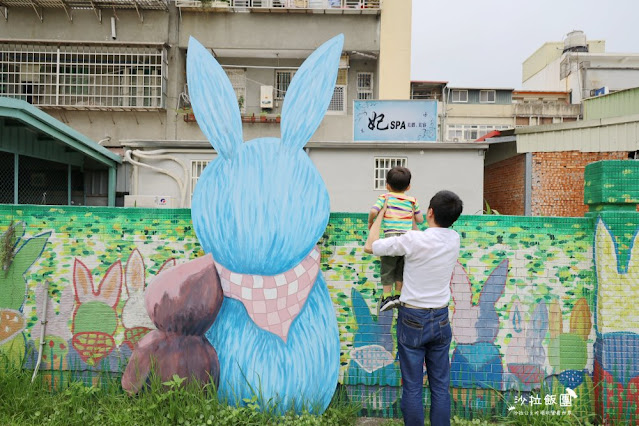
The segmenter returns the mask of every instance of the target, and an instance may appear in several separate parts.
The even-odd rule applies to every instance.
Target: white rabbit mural
[[[340,345],[336,318],[325,282],[319,270],[319,252],[315,246],[327,226],[330,211],[328,194],[324,182],[303,148],[321,122],[332,97],[344,35],[338,35],[318,48],[297,71],[287,91],[282,111],[281,138],[261,138],[243,143],[240,113],[232,86],[223,70],[210,53],[192,37],[188,43],[187,76],[194,113],[201,129],[219,154],[206,168],[195,187],[192,205],[192,217],[195,231],[205,251],[214,257],[225,297],[221,310],[207,337],[218,353],[220,366],[219,396],[231,404],[239,404],[257,394],[263,397],[262,404],[270,404],[281,412],[306,409],[319,414],[326,409],[336,388],[339,368]]]

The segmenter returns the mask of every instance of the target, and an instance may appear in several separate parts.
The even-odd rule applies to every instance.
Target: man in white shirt
[[[425,361],[431,394],[430,425],[450,425],[450,396],[449,392],[450,374],[449,350],[452,337],[449,321],[450,279],[460,251],[460,238],[456,231],[448,228],[459,218],[464,205],[457,195],[449,191],[439,191],[431,200],[425,217],[429,227],[424,231],[410,231],[398,237],[379,239],[383,208],[370,230],[364,251],[380,256],[406,256],[397,325],[397,336],[399,360],[403,384],[401,406],[405,425],[424,425],[424,409],[422,405],[423,385],[423,365]]]

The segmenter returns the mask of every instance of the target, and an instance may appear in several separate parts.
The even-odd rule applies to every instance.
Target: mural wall
[[[233,274],[205,254],[194,233],[190,211],[70,207],[0,206],[0,263],[0,351],[15,360],[26,356],[26,367],[34,368],[39,347],[43,348],[41,369],[57,383],[68,372],[95,383],[98,371],[122,375],[123,386],[133,392],[144,385],[152,354],[163,360],[166,369],[185,375],[210,376],[231,388],[245,386],[232,380],[224,360],[239,356],[248,365],[266,351],[282,351],[295,345],[300,326],[326,328],[313,316],[322,311],[321,296],[331,297],[328,308],[340,336],[334,355],[339,358],[336,374],[352,400],[362,402],[364,415],[399,416],[400,379],[394,330],[395,311],[375,314],[379,291],[379,260],[362,251],[367,228],[366,215],[332,213],[320,242],[298,269],[301,281],[326,284],[319,296],[310,294],[288,326],[249,327],[246,320],[251,314],[238,295],[246,295]],[[612,419],[628,419],[638,415],[639,329],[633,302],[638,297],[639,267],[636,241],[639,229],[639,213],[628,211],[604,211],[585,218],[533,218],[498,216],[462,216],[454,227],[462,236],[462,253],[451,281],[453,342],[451,348],[453,411],[461,416],[473,412],[507,412],[523,394],[532,402],[542,384],[558,399],[547,403],[560,407],[559,396],[575,392],[569,408],[574,412],[598,413]],[[280,357],[276,366],[281,377],[295,376],[300,381],[325,372],[323,365],[300,367],[293,358]],[[252,345],[241,346],[216,336],[231,325],[251,338]],[[258,275],[248,273],[240,281],[259,282]],[[288,382],[273,381],[273,388],[287,390]],[[48,302],[44,334],[41,325],[44,303]],[[252,305],[252,314],[257,319],[260,308]],[[313,349],[323,347],[306,339]],[[222,291],[236,294],[222,298]],[[177,348],[188,346],[187,354]]]

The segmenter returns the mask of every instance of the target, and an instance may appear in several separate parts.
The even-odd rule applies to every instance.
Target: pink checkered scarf
[[[234,273],[216,262],[216,266],[225,296],[236,299],[243,303],[249,315],[257,326],[278,336],[285,342],[291,325],[303,307],[319,272],[320,251],[316,246],[297,266],[283,273],[272,276],[264,276]]]

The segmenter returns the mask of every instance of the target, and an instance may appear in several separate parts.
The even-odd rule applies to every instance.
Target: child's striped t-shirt
[[[415,197],[412,197],[402,193],[397,193],[391,192],[379,196],[372,208],[372,210],[380,211],[383,208],[385,200],[388,199],[387,205],[387,209],[383,218],[382,227],[384,234],[395,233],[404,233],[413,229],[413,218],[414,214],[421,214],[419,205]]]

